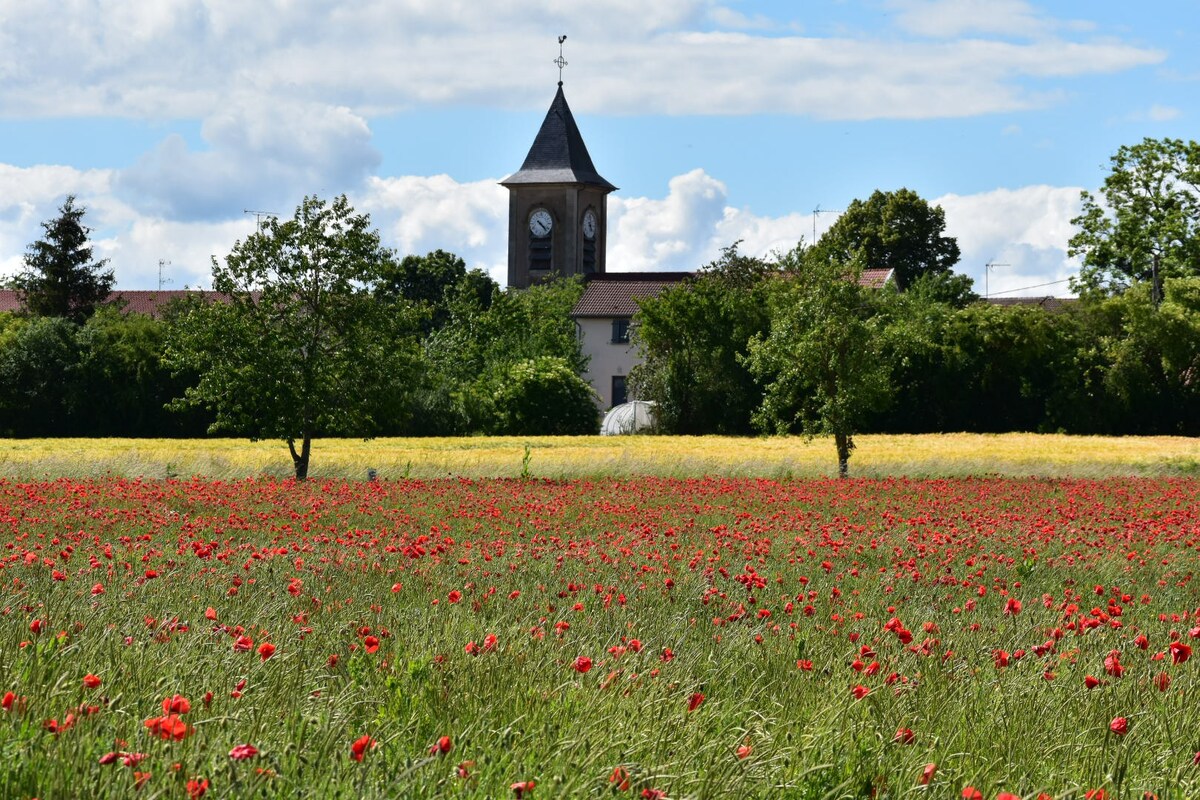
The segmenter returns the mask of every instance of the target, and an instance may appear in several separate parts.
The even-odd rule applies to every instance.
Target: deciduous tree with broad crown
[[[307,478],[312,439],[321,435],[370,435],[382,410],[399,404],[417,359],[415,318],[407,301],[383,302],[371,292],[382,271],[393,259],[365,214],[356,214],[344,195],[329,203],[307,196],[289,221],[271,220],[243,241],[237,242],[223,264],[213,258],[213,288],[228,301],[204,303],[195,298],[171,323],[165,359],[179,369],[191,369],[201,377],[176,404],[206,406],[216,414],[213,430],[287,441],[297,479]]]

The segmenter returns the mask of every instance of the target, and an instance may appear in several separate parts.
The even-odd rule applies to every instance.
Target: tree
[[[376,295],[388,299],[404,298],[426,310],[428,318],[424,326],[426,332],[440,328],[449,320],[448,296],[467,276],[466,264],[463,259],[451,253],[438,249],[423,256],[407,255],[399,263],[392,262],[386,266],[376,287]]]
[[[74,433],[68,411],[80,355],[76,337],[78,326],[62,317],[36,317],[12,320],[0,332],[0,436],[62,436]]]
[[[566,359],[559,357],[541,357],[517,362],[507,369],[496,393],[495,402],[497,423],[493,433],[503,435],[593,435],[599,430],[596,393],[572,368]]]
[[[894,269],[894,280],[903,291],[919,276],[948,272],[959,261],[960,251],[955,238],[944,236],[945,216],[941,206],[931,206],[915,192],[904,188],[894,191],[884,192],[877,190],[865,201],[855,200],[814,246],[810,258],[838,264],[847,264],[856,261],[864,268]]]
[[[60,208],[58,217],[43,223],[44,237],[29,246],[24,259],[25,270],[13,280],[26,310],[34,315],[60,317],[81,323],[109,296],[114,283],[113,270],[104,270],[107,259],[92,262],[92,250],[87,238],[91,231],[82,221],[87,209],[75,206],[75,196],[69,195]]]
[[[1084,190],[1082,213],[1071,222],[1080,229],[1069,241],[1069,255],[1084,258],[1079,276],[1072,281],[1072,289],[1084,295],[1120,293],[1135,282],[1149,282],[1155,304],[1162,300],[1162,283],[1165,278],[1200,276],[1200,145],[1195,141],[1144,139],[1140,144],[1123,146],[1111,157],[1111,171],[1105,179],[1100,199]]]
[[[576,375],[587,367],[570,313],[582,294],[583,286],[577,278],[558,278],[523,290],[489,291],[494,285],[484,276],[473,278],[471,271],[449,292],[451,317],[445,326],[431,333],[423,342],[426,377],[419,398],[422,418],[429,420],[422,433],[462,434],[497,430],[503,409],[497,406],[497,393],[511,367],[519,362],[547,357],[561,358]]]
[[[305,198],[290,221],[271,220],[244,241],[237,242],[223,264],[213,258],[213,287],[229,301],[205,303],[196,300],[171,322],[165,360],[177,369],[192,369],[200,376],[197,384],[186,391],[179,405],[202,405],[215,412],[214,432],[225,430],[257,438],[280,438],[287,442],[297,479],[307,478],[312,439],[320,435],[367,435],[375,431],[377,419],[403,396],[416,360],[415,320],[409,304],[381,302],[371,291],[392,259],[365,215],[356,215],[344,195],[329,204],[312,196]]]
[[[752,432],[751,415],[762,401],[762,391],[744,362],[750,339],[770,329],[770,315],[767,303],[769,277],[778,274],[774,264],[738,253],[738,243],[734,243],[692,280],[668,288],[657,297],[642,300],[634,321],[634,337],[644,361],[634,369],[631,376],[639,397],[656,402],[656,419],[665,432],[688,434],[746,434]]]
[[[865,290],[857,281],[862,269],[859,262],[841,263],[825,259],[809,260],[807,252],[799,246],[779,260],[789,277],[774,283],[771,295],[772,322],[769,333],[757,335],[749,342],[748,368],[764,387],[764,397],[754,419],[761,429],[782,433],[798,431],[810,437],[821,434],[833,435],[837,452],[839,477],[847,476],[849,457],[854,447],[853,436],[868,417],[884,405],[890,396],[889,370],[881,355],[879,324]]]

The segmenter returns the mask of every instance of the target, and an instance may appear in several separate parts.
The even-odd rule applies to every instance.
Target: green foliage
[[[496,419],[495,433],[503,435],[590,435],[598,432],[598,416],[595,392],[562,357],[541,357],[514,363],[505,371],[494,396]]]
[[[684,434],[716,433],[743,434],[752,432],[751,415],[762,401],[762,391],[745,364],[749,341],[770,329],[770,314],[767,303],[769,278],[777,274],[777,268],[763,260],[739,254],[737,242],[724,250],[720,259],[708,265],[696,278],[667,289],[657,297],[644,299],[635,318],[634,337],[645,362],[633,369],[632,377],[638,398],[656,401],[656,420],[663,431]]]
[[[1172,277],[1194,277],[1200,274],[1200,145],[1195,141],[1145,138],[1140,144],[1123,146],[1111,157],[1111,170],[1098,197],[1083,191],[1083,212],[1071,222],[1080,229],[1070,240],[1069,255],[1083,257],[1084,265],[1071,287],[1086,296],[1118,293],[1138,282],[1151,281],[1156,270],[1160,280]]]
[[[1122,429],[1142,433],[1171,433],[1194,436],[1200,433],[1200,278],[1166,279],[1164,302],[1155,309],[1150,287],[1143,284],[1105,302],[1105,311],[1115,322],[1108,335],[1101,338],[1101,347],[1110,364],[1103,379],[1124,413]]]
[[[398,262],[389,261],[384,265],[374,291],[378,297],[391,301],[402,299],[409,301],[428,315],[422,326],[425,333],[442,328],[451,318],[450,305],[466,296],[478,299],[486,308],[496,287],[494,282],[480,270],[467,271],[465,262],[457,255],[439,249],[422,256],[408,255]]]
[[[92,249],[87,239],[91,230],[82,223],[87,209],[75,206],[75,196],[69,195],[60,208],[59,217],[42,223],[44,238],[31,244],[24,259],[25,270],[14,279],[13,284],[20,294],[25,308],[32,315],[62,317],[81,324],[108,296],[114,283],[113,270],[104,270],[107,259],[92,262]]]
[[[233,248],[223,265],[213,259],[213,287],[228,297],[228,302],[194,303],[176,316],[171,326],[165,358],[174,368],[194,371],[200,379],[184,393],[180,406],[201,405],[216,414],[212,431],[227,431],[255,438],[280,438],[288,443],[298,478],[306,478],[311,440],[318,435],[369,435],[375,431],[378,417],[400,404],[416,363],[415,318],[405,302],[381,302],[371,291],[392,258],[365,215],[356,215],[343,195],[329,204],[316,198],[306,198],[289,221],[272,220]]]
[[[783,433],[797,430],[807,435],[828,434],[835,438],[840,475],[846,475],[854,435],[874,412],[887,403],[891,392],[888,368],[882,357],[880,318],[873,314],[867,291],[857,281],[861,269],[856,265],[811,258],[799,246],[780,259],[788,278],[776,282],[771,293],[772,326],[769,333],[751,339],[747,365],[764,387],[763,403],[755,414],[755,422],[761,429]]]
[[[36,317],[23,320],[10,320],[0,335],[0,433],[6,436],[38,436],[61,435],[70,431],[67,409],[71,400],[71,386],[79,366],[80,350],[76,338],[77,324],[61,317]]]
[[[897,285],[904,290],[921,275],[948,273],[959,260],[960,251],[955,238],[944,236],[945,222],[944,210],[937,206],[931,206],[912,190],[902,189],[886,192],[877,190],[865,201],[855,200],[813,247],[812,259],[837,264],[845,264],[857,261],[864,269],[892,269]]]
[[[488,285],[468,273],[451,295],[449,320],[443,328],[430,334],[423,343],[424,374],[421,391],[416,395],[414,417],[423,420],[419,435],[449,435],[493,431],[501,425],[499,417],[505,410],[497,405],[496,392],[514,364],[544,358],[560,358],[577,376],[586,366],[570,312],[581,296],[584,286],[576,279],[558,279],[522,290],[488,291]]]

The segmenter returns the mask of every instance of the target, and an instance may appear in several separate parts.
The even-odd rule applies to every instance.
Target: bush
[[[599,420],[595,392],[571,367],[565,359],[558,357],[542,357],[518,362],[508,367],[493,395],[495,406],[495,433],[503,435],[592,435],[598,432]]]

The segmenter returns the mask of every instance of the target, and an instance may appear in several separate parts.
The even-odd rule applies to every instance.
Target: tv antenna
[[[170,283],[172,279],[163,277],[164,267],[168,267],[172,265],[172,261],[159,258],[158,263],[158,289],[160,292],[163,288],[164,283]]]
[[[560,52],[557,58],[552,63],[556,64],[559,70],[559,80],[558,85],[561,87],[563,83],[562,78],[562,72],[564,67],[568,65],[568,64],[563,55],[563,44],[567,38],[566,34],[558,36],[558,41],[560,48]]]
[[[256,221],[256,229],[261,230],[263,226],[263,220],[267,218],[277,218],[278,215],[274,212],[255,210],[244,209],[243,214],[254,214]]]
[[[822,213],[843,213],[842,211],[827,209],[821,209],[819,204],[813,209],[813,235],[810,244],[815,244],[816,240],[816,236],[817,216]]]
[[[998,267],[1009,267],[1013,265],[1007,263],[989,262],[985,264],[985,298],[990,297],[990,273],[993,268]]]

